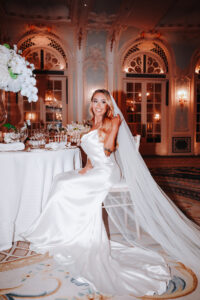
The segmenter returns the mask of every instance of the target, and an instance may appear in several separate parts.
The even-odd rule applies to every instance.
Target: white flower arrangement
[[[83,123],[78,123],[72,122],[71,124],[67,124],[66,128],[67,130],[67,132],[72,133],[76,133],[74,132],[81,134],[81,133],[85,133],[89,131],[90,130],[90,126],[82,124]]]
[[[25,58],[20,55],[20,50],[17,54],[17,47],[18,46],[14,45],[14,49],[10,49],[10,47],[8,44],[0,45],[0,88],[6,91],[10,91],[15,93],[20,91],[22,96],[26,96],[29,102],[36,102],[38,99],[37,93],[38,89],[35,87],[36,83],[35,75],[33,73],[34,65],[25,60]]]

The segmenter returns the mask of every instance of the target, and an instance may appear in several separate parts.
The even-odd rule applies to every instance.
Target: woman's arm
[[[111,121],[111,129],[107,134],[104,141],[104,151],[106,156],[110,156],[111,153],[115,150],[116,146],[116,140],[120,124],[121,124],[121,120],[119,115],[116,115]]]
[[[93,167],[91,163],[90,159],[87,159],[87,162],[84,168],[82,168],[79,172],[79,174],[85,174],[88,170],[93,168]]]

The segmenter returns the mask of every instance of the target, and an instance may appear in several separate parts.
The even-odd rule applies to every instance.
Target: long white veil
[[[114,107],[114,114],[120,114],[122,121],[118,135],[118,143],[117,156],[119,156],[119,163],[122,169],[123,175],[128,186],[131,204],[130,206],[124,206],[121,208],[128,216],[128,222],[124,222],[124,219],[119,209],[109,208],[107,212],[126,240],[133,245],[137,244],[145,248],[142,239],[136,239],[131,227],[134,222],[135,214],[138,222],[142,229],[152,237],[157,243],[161,245],[165,252],[170,255],[173,259],[180,261],[198,272],[200,271],[200,228],[186,217],[174,204],[170,199],[155,182],[141,156],[138,151],[132,135],[126,122],[113,97],[111,96]],[[106,201],[113,201],[109,197]]]

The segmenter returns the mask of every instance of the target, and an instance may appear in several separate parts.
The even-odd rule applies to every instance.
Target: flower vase
[[[4,103],[2,97],[2,91],[0,91],[0,127],[4,124],[7,118],[7,114],[6,110],[4,106]]]

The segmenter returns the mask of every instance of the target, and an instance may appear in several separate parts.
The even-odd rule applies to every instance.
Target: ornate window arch
[[[166,55],[163,49],[155,42],[150,41],[146,42],[140,42],[129,48],[127,52],[125,53],[122,66],[124,71],[127,73],[138,74],[167,74],[168,72],[168,63]]]
[[[54,70],[58,70],[56,71],[63,70],[67,67],[66,66],[65,61],[61,55],[55,51],[49,48],[43,47],[45,48],[36,47],[26,52],[26,58],[29,62],[34,64],[35,68],[35,69]]]
[[[65,70],[68,66],[67,61],[67,57],[64,50],[62,46],[58,40],[55,36],[51,34],[52,35],[37,33],[31,34],[29,33],[25,38],[18,43],[18,47],[26,58],[35,65],[36,69],[53,70]]]

